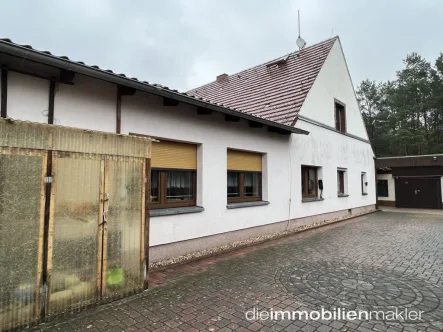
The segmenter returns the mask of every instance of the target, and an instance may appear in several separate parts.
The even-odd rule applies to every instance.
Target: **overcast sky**
[[[0,37],[7,37],[18,43],[31,45],[39,50],[48,50],[57,55],[66,55],[73,59],[148,81],[184,91],[214,80],[221,72],[231,74],[278,57],[296,50],[297,28],[297,9],[301,11],[301,34],[309,45],[336,35],[340,36],[355,87],[364,79],[387,80],[395,77],[395,71],[402,67],[402,60],[407,53],[415,51],[433,61],[443,49],[443,0],[374,0],[370,1],[356,0],[133,0],[124,1],[102,0],[48,0],[42,1],[0,0]]]

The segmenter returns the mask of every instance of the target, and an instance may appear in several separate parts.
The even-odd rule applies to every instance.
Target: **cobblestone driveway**
[[[92,309],[40,326],[34,330],[85,331],[313,331],[443,331],[443,215],[427,215],[380,212],[374,214],[245,249],[153,274],[151,290],[141,294]],[[260,310],[320,310],[322,306],[331,310],[337,307],[360,310],[392,310],[392,306],[405,309],[425,312],[419,321],[404,320],[395,322],[330,320],[326,321],[300,320],[281,320],[247,321],[244,313],[254,307]]]

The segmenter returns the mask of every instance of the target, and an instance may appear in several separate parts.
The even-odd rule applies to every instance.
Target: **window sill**
[[[304,203],[311,202],[322,201],[325,199],[323,198],[316,197],[312,198],[303,198],[302,201]]]
[[[232,209],[249,207],[260,206],[268,205],[271,203],[267,201],[252,201],[250,202],[231,203],[228,203],[227,205],[227,209]]]
[[[194,213],[203,212],[205,208],[198,206],[191,206],[189,207],[178,207],[174,208],[158,209],[151,209],[150,212],[150,217],[166,216],[171,215]]]
[[[362,193],[363,196],[367,196],[369,194],[367,193]]]
[[[349,195],[347,194],[339,194],[336,196],[340,198],[345,197],[349,197]]]

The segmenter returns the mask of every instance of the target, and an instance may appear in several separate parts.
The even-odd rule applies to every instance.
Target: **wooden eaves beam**
[[[180,103],[179,102],[178,100],[165,97],[163,97],[163,106],[176,106]]]

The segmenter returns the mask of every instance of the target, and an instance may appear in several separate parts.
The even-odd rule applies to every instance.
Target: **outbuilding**
[[[382,206],[388,206],[406,208],[416,208],[439,209],[443,208],[442,199],[443,177],[443,154],[438,154],[434,155],[427,155],[378,158],[376,158],[377,178],[377,190],[378,204]]]

